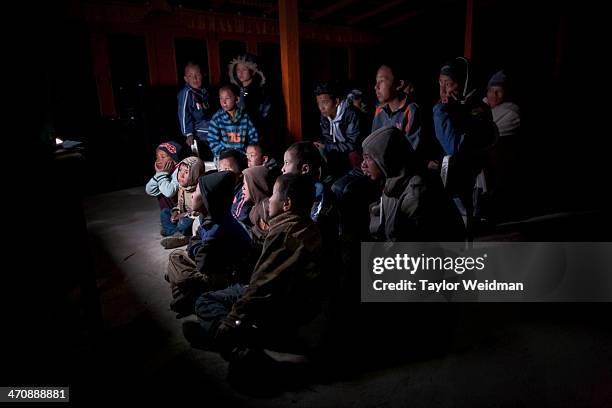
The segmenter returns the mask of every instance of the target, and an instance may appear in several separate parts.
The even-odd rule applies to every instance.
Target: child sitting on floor
[[[194,219],[200,214],[192,209],[192,196],[196,189],[199,177],[204,176],[204,164],[198,157],[189,157],[182,160],[178,168],[178,180],[179,184],[178,201],[177,206],[173,208],[169,223],[165,220],[164,230],[172,235],[166,237],[161,240],[161,245],[167,249],[175,248],[187,244],[192,233],[192,227]]]

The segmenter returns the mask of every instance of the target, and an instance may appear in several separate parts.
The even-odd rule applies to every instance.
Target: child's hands
[[[172,172],[174,168],[174,161],[172,160],[167,160],[163,161],[156,161],[154,167],[156,172],[163,172],[172,173]]]
[[[170,219],[172,223],[177,223],[180,219],[182,214],[178,211],[180,210],[174,210],[171,215],[171,217]]]
[[[440,169],[440,162],[437,160],[429,160],[427,164],[428,169],[431,170],[436,171]]]

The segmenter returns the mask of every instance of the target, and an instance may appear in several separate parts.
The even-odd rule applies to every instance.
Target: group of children
[[[162,245],[166,248],[188,247],[171,251],[165,278],[171,286],[171,309],[183,317],[195,313],[199,321],[186,321],[183,326],[185,338],[195,347],[218,351],[231,360],[247,351],[272,349],[305,355],[321,345],[321,337],[304,328],[322,316],[325,302],[338,288],[344,260],[356,255],[354,244],[363,241],[462,241],[469,237],[469,220],[475,207],[471,197],[478,174],[483,170],[483,158],[499,136],[488,106],[472,99],[468,87],[467,61],[460,57],[443,66],[439,75],[440,101],[433,109],[433,127],[440,152],[432,157],[422,130],[422,112],[410,96],[410,84],[403,80],[399,69],[393,64],[381,64],[376,76],[376,94],[379,101],[368,136],[363,133],[364,114],[358,110],[358,92],[353,92],[351,100],[342,100],[333,89],[321,85],[315,92],[321,115],[321,137],[316,141],[296,142],[284,151],[282,167],[258,142],[260,136],[247,110],[262,112],[263,100],[243,104],[257,69],[250,59],[240,58],[232,63],[232,77],[244,87],[241,91],[235,84],[224,86],[219,91],[221,109],[203,126],[203,120],[186,120],[186,110],[181,117],[181,101],[187,107],[191,101],[196,112],[205,110],[204,94],[188,91],[197,84],[198,73],[193,66],[186,68],[187,94],[179,99],[179,120],[189,146],[197,139],[209,146],[216,168],[207,172],[200,158],[193,156],[180,160],[181,146],[173,142],[162,143],[156,150],[155,174],[147,185],[146,192],[158,198],[161,211]],[[260,115],[256,120],[260,125],[266,116]],[[189,130],[187,124],[199,124]]]

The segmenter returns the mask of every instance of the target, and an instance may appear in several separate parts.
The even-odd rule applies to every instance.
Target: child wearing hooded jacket
[[[196,189],[192,195],[192,210],[200,212],[200,226],[195,236],[191,238],[187,250],[175,250],[170,254],[166,278],[170,284],[173,300],[170,305],[171,309],[180,314],[191,314],[194,310],[195,299],[203,292],[225,288],[230,284],[247,279],[246,275],[250,268],[248,264],[251,248],[250,238],[246,230],[231,214],[231,207],[236,176],[231,171],[222,171],[200,177]]]
[[[173,232],[173,234],[162,239],[161,244],[165,249],[175,248],[187,244],[192,233],[191,231],[194,219],[200,214],[192,209],[192,196],[196,189],[198,180],[205,172],[205,167],[203,162],[197,157],[189,157],[184,159],[179,163],[177,176],[179,184],[178,199],[177,207],[172,208],[170,223],[164,226],[165,231],[169,232]]]
[[[156,159],[154,167],[156,173],[145,186],[146,193],[157,198],[161,211],[160,218],[162,227],[161,234],[163,236],[171,235],[176,231],[171,228],[169,232],[165,229],[171,225],[172,208],[176,206],[179,187],[178,176],[178,165],[180,158],[181,146],[174,142],[166,142],[159,145],[156,150]]]
[[[266,78],[257,61],[257,56],[247,53],[238,56],[231,61],[228,66],[230,82],[239,87],[239,98],[238,107],[246,112],[253,122],[260,136],[268,134],[269,126],[264,125],[270,118],[271,104],[265,90]]]
[[[412,152],[402,131],[392,126],[386,126],[377,130],[367,137],[362,144],[364,157],[362,168],[365,175],[375,181],[381,181],[384,185],[379,205],[372,216],[371,231],[375,238],[382,241],[447,242],[460,242],[466,237],[462,220],[450,197],[444,189],[440,177],[426,169],[425,164],[418,160],[416,153]]]
[[[327,162],[328,170],[334,179],[343,176],[352,168],[357,167],[362,160],[357,145],[361,139],[360,132],[360,116],[354,106],[347,99],[341,100],[338,93],[331,84],[321,83],[314,90],[318,107],[321,114],[320,119],[321,136],[319,142],[315,142],[316,146],[324,152]]]
[[[243,187],[243,197],[248,201],[253,203],[249,216],[248,223],[250,227],[253,243],[256,248],[261,249],[269,228],[269,197],[272,195],[274,183],[281,172],[272,170],[263,165],[248,168],[243,171],[244,178]]]
[[[183,334],[193,347],[219,351],[226,357],[243,347],[259,350],[263,345],[274,350],[286,350],[291,352],[308,353],[314,342],[308,340],[304,330],[299,329],[308,325],[320,311],[325,290],[322,284],[321,233],[309,216],[315,193],[312,177],[295,174],[284,174],[278,178],[273,188],[273,193],[269,200],[270,228],[265,240],[262,254],[255,267],[248,285],[232,285],[223,290],[205,293],[196,301],[196,314],[199,320],[183,322]],[[234,355],[239,359],[240,352]]]

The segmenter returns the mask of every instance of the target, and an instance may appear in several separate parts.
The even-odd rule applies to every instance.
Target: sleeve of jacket
[[[221,139],[221,133],[218,122],[218,115],[215,114],[209,123],[208,132],[208,141],[210,148],[214,155],[214,156],[218,156],[221,152],[222,148]]]
[[[326,144],[326,151],[335,151],[343,153],[348,153],[356,150],[356,145],[360,135],[360,121],[359,116],[353,109],[347,109],[347,110],[343,119],[346,125],[346,129],[344,134],[345,140],[341,142]]]
[[[401,195],[399,206],[399,212],[396,216],[401,218],[396,221],[396,225],[402,229],[403,239],[411,240],[418,240],[421,235],[421,229],[423,224],[423,220],[427,218],[427,203],[424,201],[427,195],[427,189],[425,184],[420,178],[415,183],[414,179],[410,184],[409,188]],[[435,203],[430,203],[434,205]]]
[[[382,126],[382,122],[380,114],[381,114],[383,108],[381,107],[377,107],[374,113],[374,116],[372,120],[372,125],[370,130],[370,134],[371,133],[378,129]]]
[[[161,193],[165,196],[169,198],[173,197],[177,194],[179,189],[178,176],[178,167],[171,175],[167,173],[163,173],[165,177],[158,179],[158,186]]]
[[[507,113],[498,118],[496,124],[498,128],[500,137],[510,136],[516,134],[520,126],[520,116],[518,112],[512,111],[508,111]]]
[[[405,133],[407,138],[411,144],[414,150],[416,150],[420,144],[421,114],[420,107],[415,103],[411,103],[408,107],[407,113],[408,115],[407,122],[405,126]]]
[[[464,137],[457,128],[448,111],[448,105],[446,104],[439,103],[434,106],[433,112],[433,116],[435,135],[446,155],[455,155],[461,142]]]
[[[321,129],[320,138],[320,142],[326,145],[334,143],[333,142],[331,134],[331,126],[328,118],[324,117],[325,116],[320,115],[320,131]]]
[[[234,326],[237,320],[255,321],[272,308],[275,302],[275,294],[282,285],[283,278],[286,273],[291,273],[295,265],[299,263],[306,248],[290,238],[286,241],[286,234],[280,234],[267,244],[245,292],[235,304],[226,319],[227,324]]]
[[[159,172],[154,175],[145,186],[145,190],[149,195],[153,196],[157,196],[162,194],[166,197],[171,198],[177,194],[179,187],[178,178],[177,180],[178,168],[171,174],[164,172]]]
[[[208,231],[206,240],[202,240],[200,245],[197,250],[194,254],[194,260],[196,263],[198,271],[204,274],[207,274],[209,268],[207,266],[207,261],[211,252],[217,245],[218,225],[214,225],[212,229]]]
[[[178,97],[178,117],[181,130],[181,133],[186,137],[191,135],[195,137],[195,131],[194,127],[195,125],[193,117],[190,113],[189,100],[189,90],[185,88],[179,92]]]

